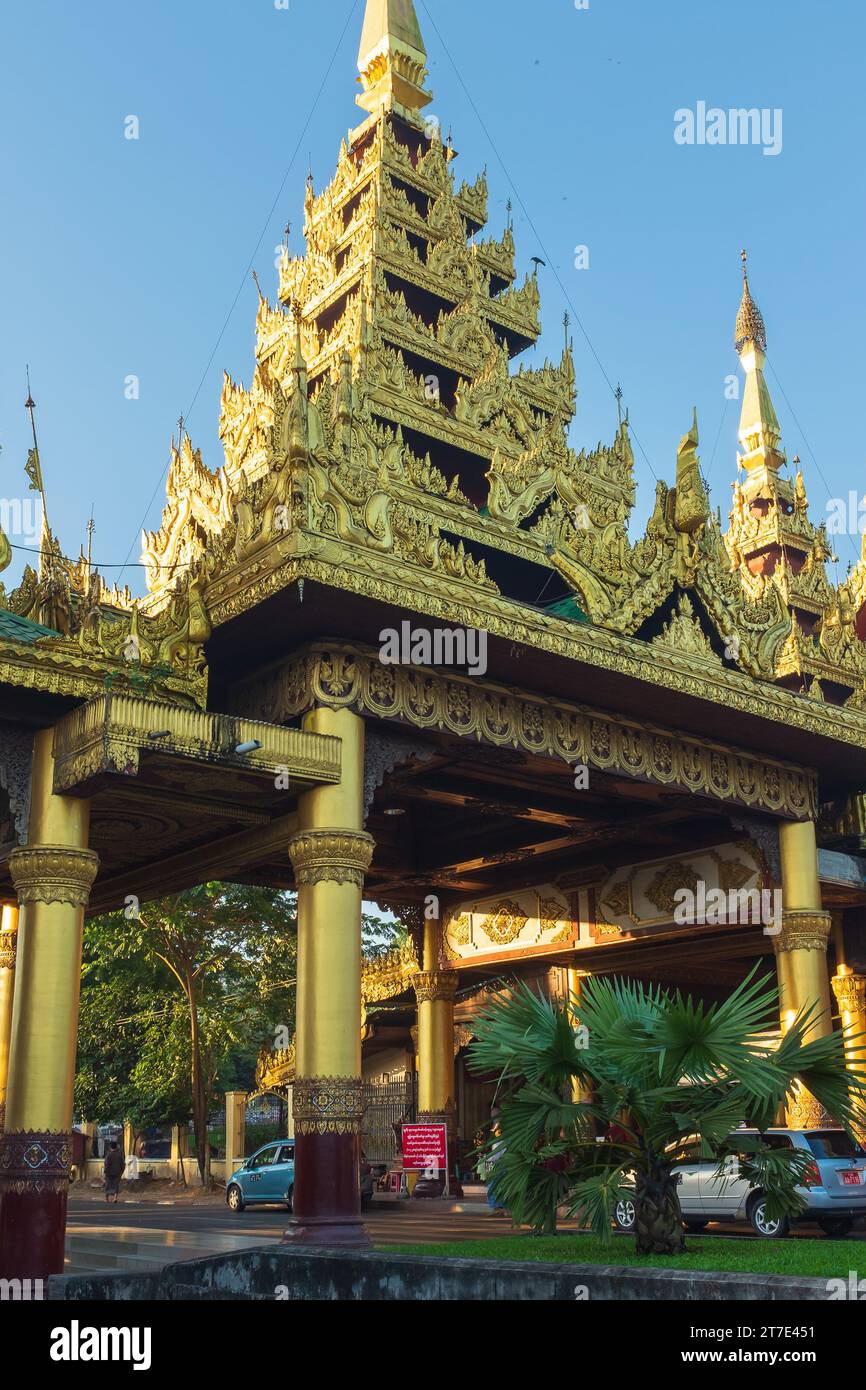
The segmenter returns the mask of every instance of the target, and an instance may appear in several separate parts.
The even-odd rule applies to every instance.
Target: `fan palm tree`
[[[763,1036],[778,1020],[778,994],[768,978],[756,979],[755,969],[725,1002],[708,1006],[663,989],[624,979],[594,977],[583,980],[580,1000],[552,1001],[520,982],[509,995],[495,996],[476,1021],[471,1060],[475,1070],[500,1073],[496,1192],[517,1222],[547,1233],[555,1229],[558,1208],[578,1214],[604,1239],[611,1238],[614,1207],[625,1197],[635,1202],[637,1253],[677,1254],[686,1248],[674,1166],[688,1159],[718,1159],[721,1177],[729,1135],[741,1125],[762,1131],[774,1125],[781,1110],[805,1087],[849,1133],[866,1115],[866,1085],[846,1068],[844,1039],[840,1033],[815,1038],[816,1009],[803,1009],[774,1051]],[[769,1217],[795,1215],[806,1203],[798,1190],[810,1161],[806,1151],[774,1148],[760,1142],[740,1166],[741,1174],[764,1190]],[[574,1081],[590,1099],[575,1103],[570,1098]]]

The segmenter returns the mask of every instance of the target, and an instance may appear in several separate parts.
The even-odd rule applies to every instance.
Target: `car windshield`
[[[276,1156],[277,1150],[272,1148],[263,1151],[256,1155],[250,1162],[250,1168],[255,1169],[272,1164]]]
[[[830,1130],[806,1135],[807,1142],[811,1151],[816,1158],[855,1158],[866,1157],[866,1151],[843,1131]]]

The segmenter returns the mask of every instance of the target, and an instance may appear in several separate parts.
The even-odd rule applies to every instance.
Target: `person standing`
[[[104,1172],[106,1196],[106,1201],[111,1203],[112,1197],[116,1205],[118,1197],[120,1179],[124,1171],[125,1161],[116,1141],[111,1141],[110,1146],[104,1161]]]

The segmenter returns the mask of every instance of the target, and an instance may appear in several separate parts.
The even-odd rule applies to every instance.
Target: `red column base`
[[[70,1159],[69,1135],[12,1131],[0,1138],[0,1277],[44,1279],[64,1271],[66,1221]]]
[[[13,1190],[0,1191],[0,1278],[44,1279],[64,1271],[67,1194],[66,1188],[59,1190],[17,1192]]]
[[[360,1199],[360,1136],[352,1133],[308,1133],[295,1135],[295,1175],[292,1218],[283,1237],[283,1243],[294,1246],[313,1246],[337,1248],[369,1248],[371,1243],[361,1218]]]

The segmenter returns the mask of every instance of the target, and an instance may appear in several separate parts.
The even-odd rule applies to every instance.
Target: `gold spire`
[[[748,280],[747,261],[747,252],[743,249],[741,256],[743,266],[744,288],[742,301],[737,317],[735,331],[735,344],[737,351],[741,353],[746,343],[752,342],[763,351],[766,351],[766,333],[764,321],[760,311],[751,296]]]
[[[389,110],[396,108],[411,119],[432,100],[432,95],[424,89],[427,56],[413,0],[368,0],[358,58],[358,65],[363,93],[356,98],[358,105],[372,114],[382,108]]]
[[[775,472],[786,460],[780,448],[781,430],[763,371],[766,360],[766,332],[763,316],[752,298],[749,286],[745,251],[742,251],[744,290],[735,330],[735,344],[746,376],[739,429],[739,437],[743,452],[742,463],[749,472],[762,468],[769,468]]]

